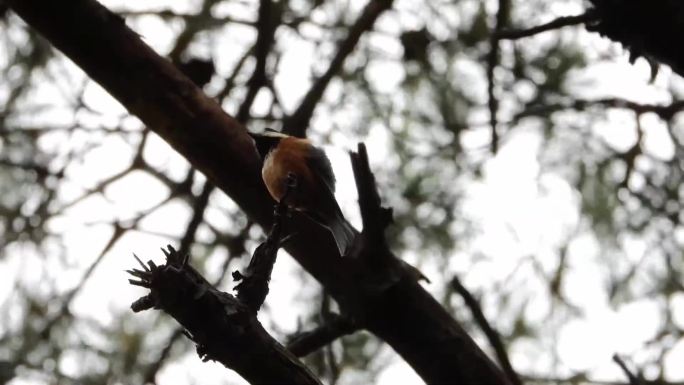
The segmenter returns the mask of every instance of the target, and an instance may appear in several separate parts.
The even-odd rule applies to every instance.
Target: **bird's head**
[[[268,153],[277,146],[281,139],[289,137],[287,135],[283,134],[278,131],[268,128],[267,127],[263,133],[257,133],[247,132],[253,139],[258,152],[262,159],[265,159]]]

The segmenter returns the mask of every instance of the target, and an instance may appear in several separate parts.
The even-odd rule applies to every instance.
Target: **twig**
[[[630,385],[643,385],[643,381],[629,369],[623,359],[616,353],[612,356],[612,359],[621,369],[629,380]]]
[[[169,54],[171,61],[177,64],[180,60],[182,55],[190,44],[197,33],[207,28],[207,19],[211,19],[211,10],[218,1],[216,0],[204,0],[200,10],[197,14],[184,16],[185,22],[185,27],[181,33],[177,36],[176,41],[172,50]],[[129,13],[123,14],[119,13],[123,17],[135,15]],[[160,11],[157,15],[162,15],[164,11]]]
[[[254,47],[254,52],[256,59],[256,65],[251,77],[248,82],[248,90],[241,106],[236,115],[236,119],[241,123],[245,123],[248,119],[250,110],[254,100],[260,89],[267,84],[268,78],[266,74],[266,67],[268,55],[273,44],[275,31],[280,21],[279,7],[274,7],[271,0],[261,0],[260,2],[257,26],[258,33],[257,40]]]
[[[548,31],[574,25],[588,23],[597,20],[598,16],[593,10],[589,10],[584,13],[579,15],[558,17],[557,19],[541,25],[527,29],[511,30],[504,30],[500,31],[494,35],[497,40],[513,40],[533,36],[533,35]]]
[[[203,222],[204,214],[209,202],[209,198],[215,187],[208,181],[206,181],[199,196],[196,197],[192,205],[192,216],[187,226],[184,234],[180,241],[179,252],[182,255],[189,254],[191,246],[194,241],[196,232],[199,226]]]
[[[487,58],[487,78],[488,84],[487,88],[488,96],[488,108],[490,116],[491,142],[491,151],[494,155],[498,152],[499,144],[499,138],[497,118],[499,103],[494,93],[495,85],[495,71],[499,61],[499,55],[500,49],[499,44],[499,40],[496,36],[503,28],[508,19],[510,4],[510,0],[499,0],[498,7],[494,29],[489,39],[490,49]]]
[[[532,106],[525,110],[515,115],[508,124],[515,124],[521,119],[532,116],[546,116],[554,112],[568,109],[582,111],[594,106],[598,106],[606,108],[620,108],[632,110],[639,115],[647,113],[654,113],[664,120],[669,121],[678,113],[684,111],[684,100],[678,100],[666,105],[650,104],[645,104],[619,98],[604,98],[595,100],[577,99],[567,102],[541,106]]]
[[[508,355],[499,335],[491,326],[484,315],[478,302],[466,288],[465,288],[457,277],[453,277],[451,283],[452,288],[462,297],[470,310],[476,322],[485,334],[489,342],[493,348],[500,364],[512,384],[517,385],[522,385],[523,383],[517,373],[513,368],[508,357]]]
[[[324,74],[316,80],[303,99],[296,111],[284,120],[282,131],[292,136],[304,137],[311,118],[315,109],[322,97],[330,81],[341,69],[348,55],[353,51],[363,34],[372,28],[376,20],[383,12],[391,7],[393,0],[369,0],[362,12],[360,16],[350,28],[347,37],[339,45],[335,55]]]
[[[303,357],[329,344],[342,336],[347,335],[359,330],[359,326],[349,318],[338,314],[330,314],[325,323],[312,330],[298,334],[289,342],[287,346],[288,350],[298,357]]]

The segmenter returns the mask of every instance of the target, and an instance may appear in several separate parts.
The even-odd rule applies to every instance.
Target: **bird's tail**
[[[327,225],[333,236],[341,256],[349,255],[356,236],[354,228],[348,223],[344,217],[340,216]]]
[[[307,216],[311,218],[315,222],[321,225],[329,230],[333,237],[339,252],[341,256],[348,255],[351,251],[356,235],[356,231],[346,220],[339,209],[337,209],[335,214],[323,216],[319,213],[311,212],[306,212]]]

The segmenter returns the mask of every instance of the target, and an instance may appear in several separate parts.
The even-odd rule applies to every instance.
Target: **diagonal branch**
[[[632,372],[627,366],[625,362],[618,354],[614,354],[612,358],[615,363],[619,366],[628,379],[630,385],[644,385],[644,384],[640,377]]]
[[[327,345],[341,337],[353,333],[359,329],[358,325],[349,318],[336,314],[331,314],[326,322],[315,329],[297,334],[287,345],[287,349],[297,357],[303,357]]]
[[[454,289],[464,300],[471,312],[476,322],[481,328],[495,352],[497,358],[504,371],[513,385],[523,385],[522,381],[513,367],[509,359],[504,345],[497,331],[493,329],[487,320],[478,302],[466,288],[465,288],[457,277],[452,278],[451,285]]]
[[[501,30],[494,34],[494,37],[499,40],[514,40],[532,36],[541,33],[569,26],[588,23],[597,20],[597,15],[592,9],[582,14],[570,16],[565,16],[559,17],[547,23],[527,29],[509,29]]]
[[[296,111],[284,120],[282,131],[290,135],[301,137],[305,137],[310,120],[316,107],[320,101],[328,85],[332,79],[341,69],[346,59],[354,49],[359,41],[362,35],[373,27],[374,23],[381,14],[392,6],[393,0],[369,0],[362,12],[360,16],[350,28],[347,36],[339,45],[336,53],[324,74],[316,80],[303,99]]]

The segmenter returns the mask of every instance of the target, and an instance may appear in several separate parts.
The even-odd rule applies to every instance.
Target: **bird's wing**
[[[307,156],[307,162],[309,167],[313,172],[326,186],[334,196],[335,188],[335,178],[330,161],[322,149],[316,147],[312,147]]]

